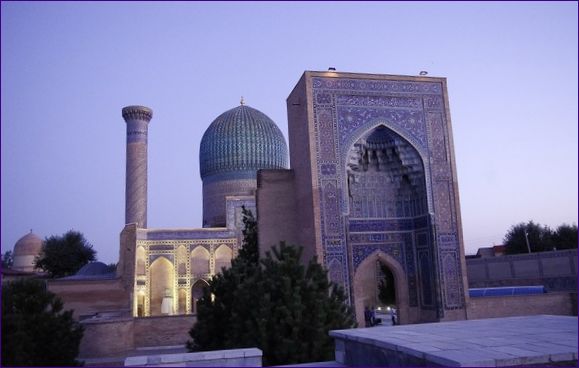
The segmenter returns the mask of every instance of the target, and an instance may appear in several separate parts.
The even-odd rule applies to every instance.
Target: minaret
[[[126,187],[125,224],[136,223],[139,228],[147,228],[147,138],[148,124],[152,117],[152,109],[142,106],[127,106],[122,109],[122,115],[126,123],[127,129],[126,160]]]

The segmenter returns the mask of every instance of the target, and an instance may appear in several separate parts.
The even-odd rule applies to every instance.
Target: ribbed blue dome
[[[260,111],[245,105],[241,105],[223,113],[212,122],[202,137],[200,148],[200,173],[202,179],[211,175],[246,171],[256,171],[260,169],[286,169],[288,165],[288,152],[286,143],[282,133],[273,121]]]

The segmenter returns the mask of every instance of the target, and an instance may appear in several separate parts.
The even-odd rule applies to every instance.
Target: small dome
[[[43,242],[40,237],[39,237],[31,231],[16,242],[14,246],[13,257],[13,262],[12,269],[17,271],[30,272],[35,272],[35,258],[41,253]]]
[[[83,266],[76,274],[76,276],[95,276],[107,274],[111,273],[111,271],[109,267],[105,264],[101,262],[97,261],[95,262],[91,262]]]
[[[42,247],[42,239],[35,234],[31,232],[19,239],[15,244],[14,249],[13,256],[34,256],[38,255],[41,251]]]
[[[215,119],[205,132],[202,138],[200,148],[200,173],[202,179],[209,176],[234,172],[247,172],[254,171],[254,176],[258,169],[286,169],[288,165],[288,152],[286,143],[283,135],[275,123],[266,114],[243,104],[225,112]]]

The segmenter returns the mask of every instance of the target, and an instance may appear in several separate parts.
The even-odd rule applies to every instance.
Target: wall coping
[[[215,361],[220,361],[221,365],[224,365],[222,360],[244,359],[259,358],[260,362],[263,354],[261,350],[257,348],[246,348],[244,349],[220,350],[178,354],[167,354],[144,356],[127,357],[125,360],[124,366],[162,366],[169,364],[189,363]],[[243,366],[237,363],[236,366]]]

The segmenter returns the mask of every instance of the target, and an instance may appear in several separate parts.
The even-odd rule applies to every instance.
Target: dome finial
[[[241,95],[240,104],[241,105],[243,106],[245,103],[243,95],[242,97]]]

